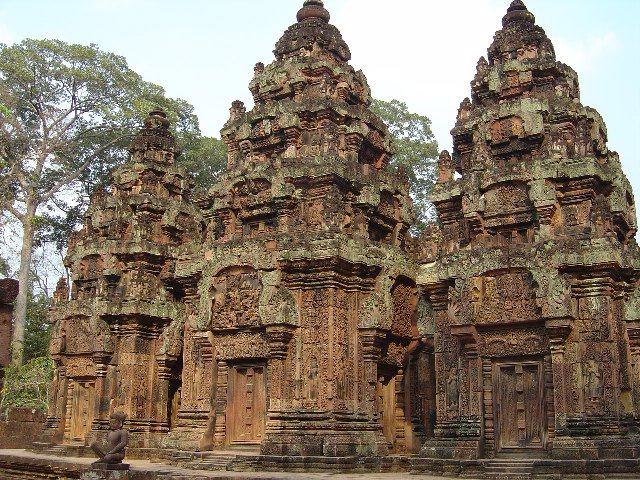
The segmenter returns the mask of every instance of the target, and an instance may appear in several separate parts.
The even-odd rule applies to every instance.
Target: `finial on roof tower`
[[[528,10],[522,0],[513,0],[507,11],[507,14],[503,18],[502,23],[504,27],[512,23],[517,22],[535,23],[535,16],[530,12]]]
[[[302,22],[306,20],[314,19],[323,21],[326,23],[328,23],[330,19],[330,14],[324,7],[322,0],[306,0],[301,10],[297,14],[297,18],[298,22]]]
[[[143,122],[143,127],[139,132],[134,139],[130,150],[132,153],[136,151],[143,152],[147,150],[164,150],[170,152],[174,152],[175,146],[175,141],[170,129],[170,123],[165,112],[159,108],[150,112]]]

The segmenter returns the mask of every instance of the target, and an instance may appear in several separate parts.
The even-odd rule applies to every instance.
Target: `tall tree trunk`
[[[13,365],[22,365],[23,361],[24,345],[24,335],[26,320],[31,264],[35,231],[34,221],[36,206],[27,203],[27,209],[22,220],[23,232],[22,246],[20,260],[20,266],[18,278],[19,284],[19,290],[15,305],[13,329],[11,343],[11,360]]]

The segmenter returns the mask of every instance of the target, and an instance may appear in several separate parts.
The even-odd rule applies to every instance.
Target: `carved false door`
[[[94,387],[93,383],[87,382],[79,382],[73,381],[71,389],[71,409],[69,421],[69,436],[71,441],[84,441],[86,434],[91,430],[94,414]]]
[[[266,393],[264,375],[265,370],[263,366],[236,366],[232,370],[229,399],[227,406],[228,432],[229,443],[246,443],[251,444],[260,443],[264,436],[266,413]]]
[[[528,363],[498,364],[495,368],[495,376],[494,391],[497,432],[497,443],[498,451],[506,451],[514,449],[541,449],[545,447],[546,431],[546,418],[544,406],[544,395],[543,368],[541,363]]]
[[[396,414],[396,389],[395,372],[390,369],[378,367],[378,379],[376,387],[376,402],[377,410],[383,429],[383,434],[390,445],[393,445],[395,438]]]

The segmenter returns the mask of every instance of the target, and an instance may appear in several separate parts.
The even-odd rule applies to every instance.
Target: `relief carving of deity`
[[[459,380],[457,367],[455,367],[450,369],[448,374],[446,383],[447,405],[447,410],[449,418],[455,417],[458,411],[460,391],[459,393]]]
[[[589,360],[585,365],[583,374],[585,395],[588,401],[591,402],[597,401],[602,395],[602,390],[601,373],[597,362],[593,360]]]

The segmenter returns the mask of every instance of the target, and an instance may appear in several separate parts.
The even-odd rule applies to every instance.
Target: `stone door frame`
[[[545,452],[548,444],[550,435],[549,426],[549,416],[548,397],[554,392],[549,392],[547,386],[547,367],[545,357],[536,357],[534,358],[507,358],[493,359],[491,367],[491,375],[493,414],[494,451],[496,455],[512,452],[520,452],[524,453],[531,452]],[[536,444],[524,446],[509,446],[505,447],[501,446],[501,420],[499,400],[500,396],[499,392],[500,384],[500,369],[506,367],[515,367],[517,372],[519,366],[521,368],[528,366],[536,366],[538,371],[538,395],[537,400],[540,404],[540,422],[539,426],[541,434],[541,438],[540,445]],[[521,418],[517,418],[512,421],[520,422]],[[518,428],[527,427],[519,424]],[[527,405],[521,406],[526,409]]]

